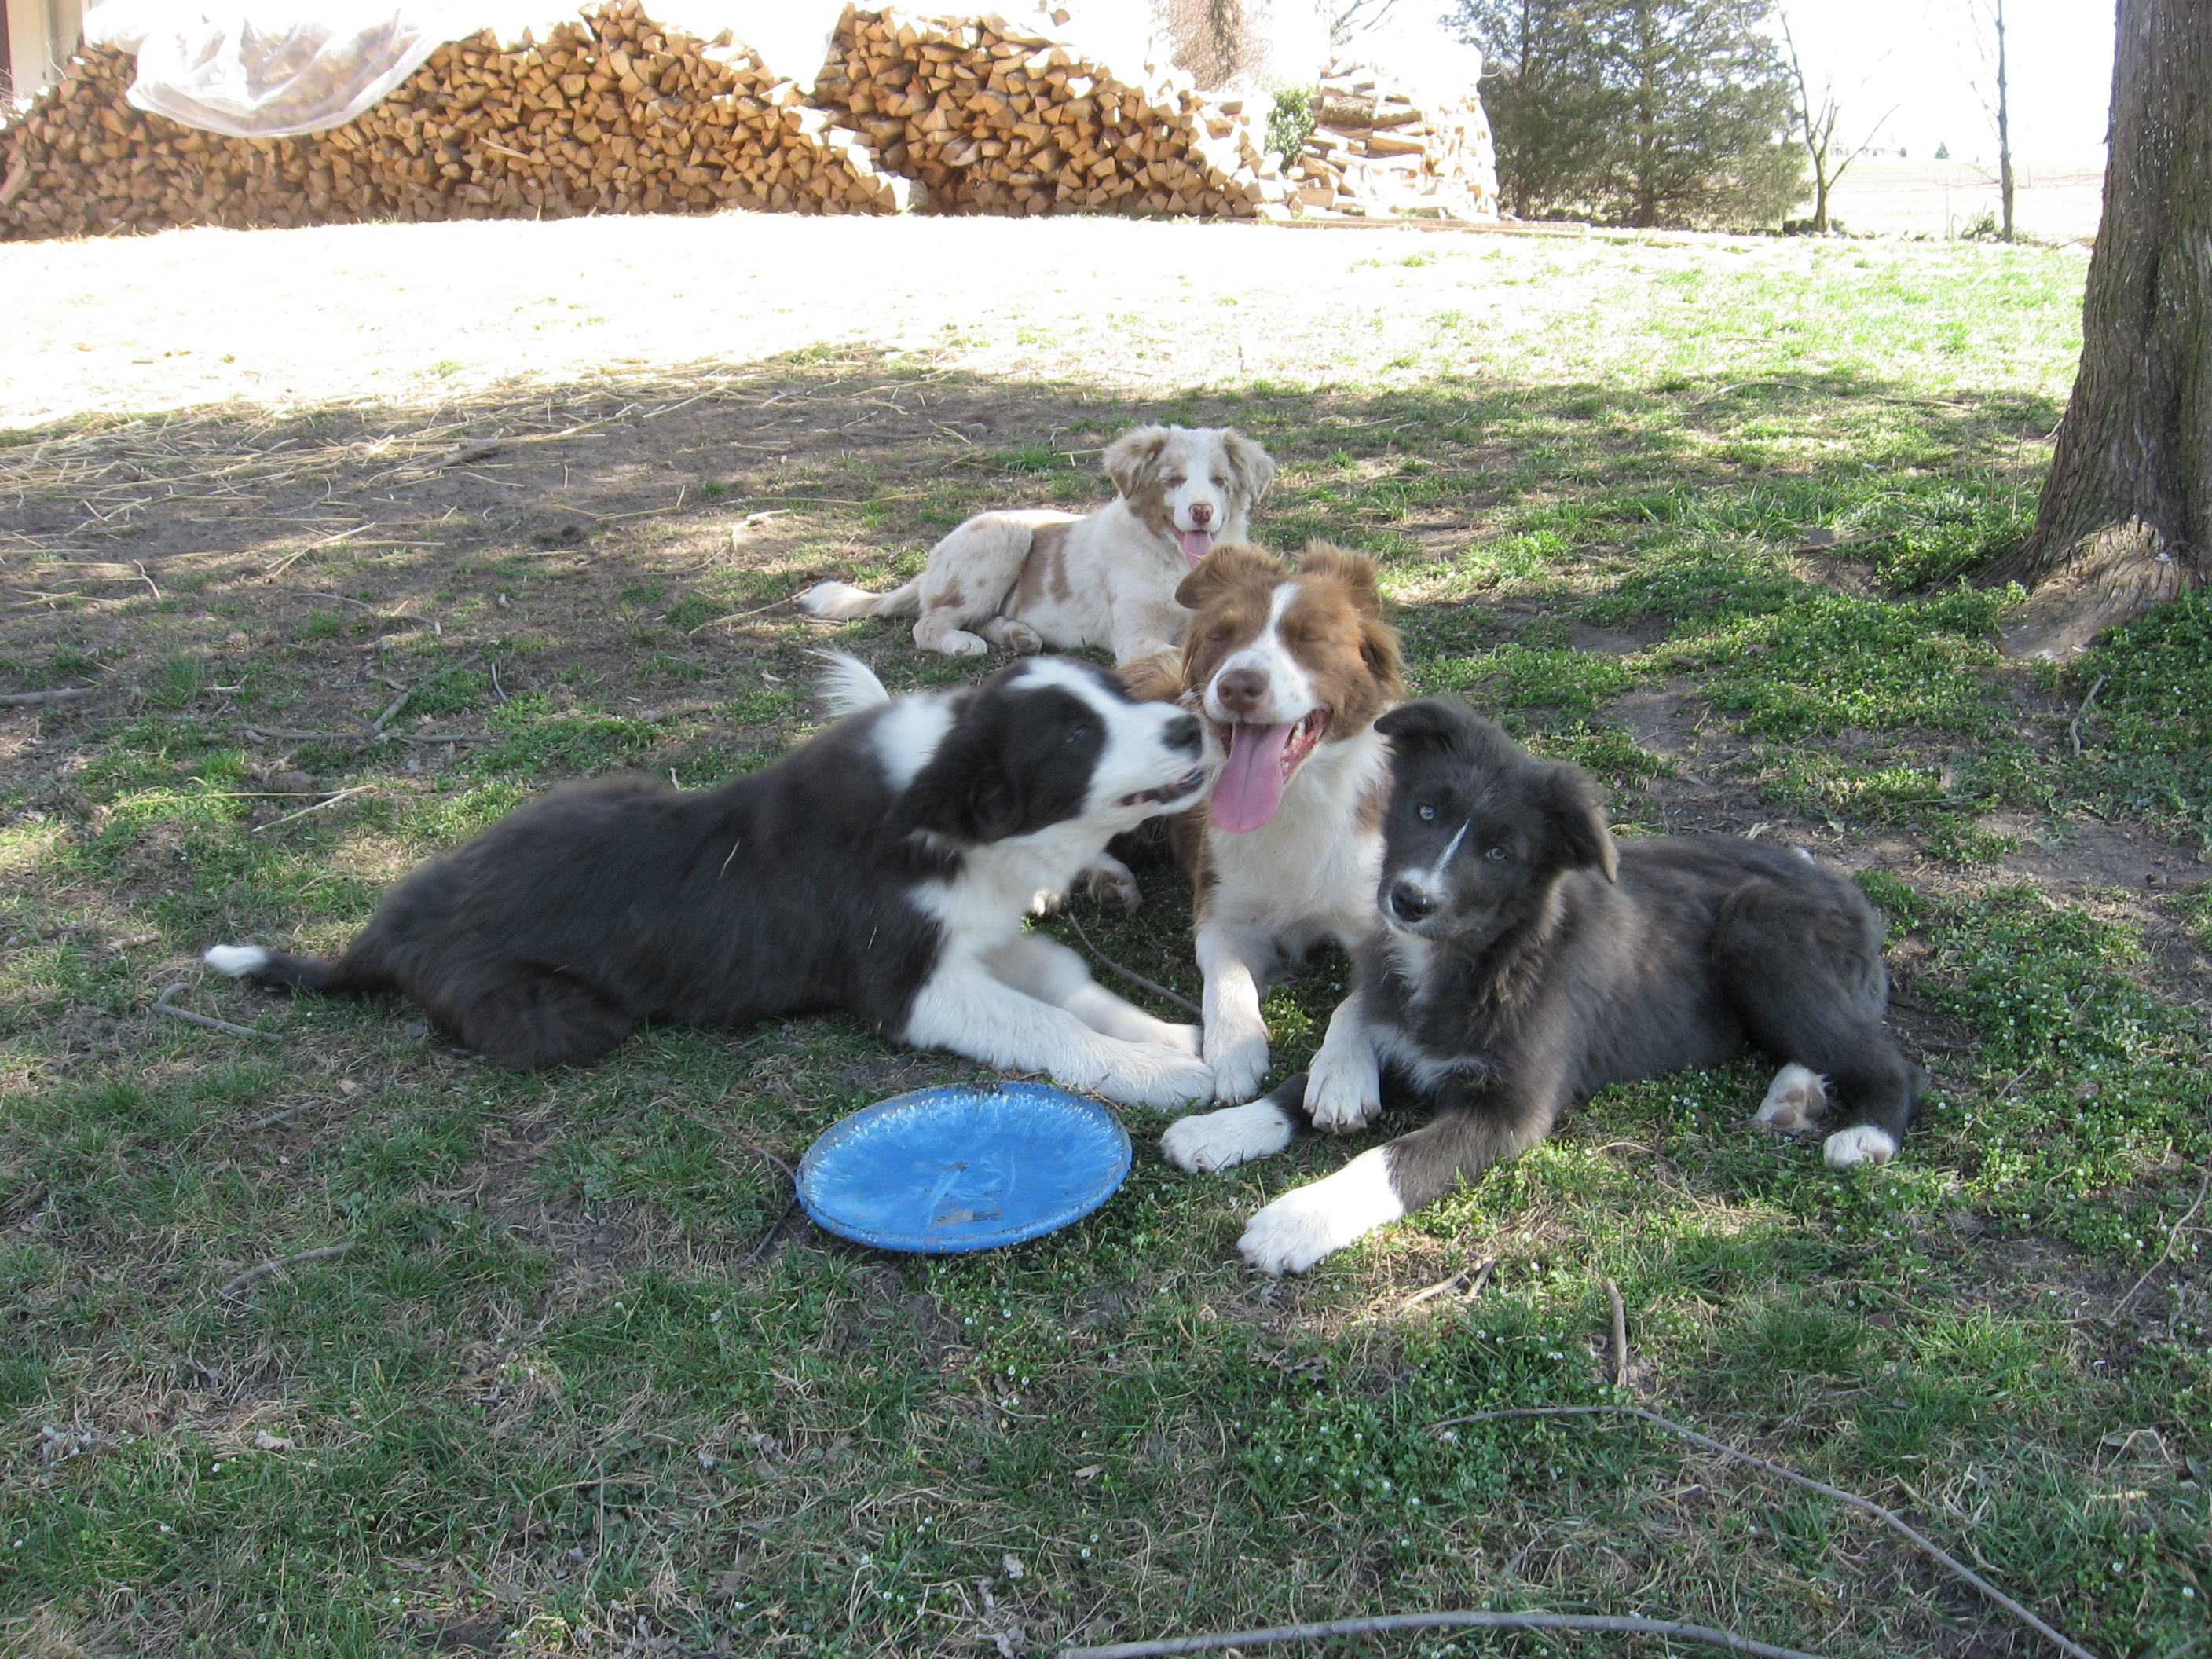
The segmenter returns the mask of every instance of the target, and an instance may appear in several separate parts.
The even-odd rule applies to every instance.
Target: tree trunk
[[[2015,240],[2014,203],[2014,178],[2009,144],[2008,99],[2003,0],[1996,0],[1996,119],[1999,144],[2002,217],[2002,239],[2008,244]]]
[[[2118,40],[2103,217],[2087,273],[2082,356],[2033,530],[2023,546],[1990,571],[1991,580],[2017,580],[2034,590],[2006,646],[2014,653],[2064,658],[2100,632],[2205,581],[2212,571],[2212,7],[2201,0],[2118,0]]]

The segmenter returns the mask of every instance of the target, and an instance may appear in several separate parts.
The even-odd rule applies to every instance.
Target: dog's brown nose
[[[1269,686],[1266,674],[1256,668],[1241,668],[1224,672],[1213,681],[1216,697],[1222,708],[1233,717],[1242,720],[1254,714],[1268,695]]]
[[[1194,527],[1203,528],[1209,525],[1213,515],[1214,508],[1212,503],[1200,501],[1191,504],[1188,508],[1188,514]]]

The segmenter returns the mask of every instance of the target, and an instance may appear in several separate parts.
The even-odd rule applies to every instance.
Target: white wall
[[[15,95],[18,102],[27,102],[33,93],[58,78],[60,68],[75,49],[81,33],[82,0],[4,0],[8,27],[9,63]]]

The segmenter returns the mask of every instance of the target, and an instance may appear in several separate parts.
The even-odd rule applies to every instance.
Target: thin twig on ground
[[[1431,1431],[1491,1420],[1610,1415],[1626,1416],[1645,1421],[1705,1448],[1871,1516],[2073,1658],[2096,1659],[2093,1655],[1937,1546],[1890,1510],[1866,1498],[1803,1475],[1764,1458],[1747,1453],[1642,1407],[1626,1405],[1591,1405],[1502,1409],[1444,1419],[1428,1425]]]
[[[2086,717],[2108,677],[2100,673],[2069,726],[2069,736],[2073,755],[2078,759],[2083,753],[2083,745],[2081,736],[2081,723]]]
[[[265,1261],[240,1273],[222,1285],[217,1292],[218,1297],[228,1297],[264,1278],[288,1267],[313,1261],[330,1259],[343,1255],[354,1247],[349,1243],[304,1250]]]
[[[1485,1288],[1497,1264],[1497,1258],[1492,1256],[1462,1269],[1412,1294],[1401,1304],[1401,1310],[1408,1310],[1435,1297],[1455,1291],[1472,1276],[1473,1282],[1458,1300],[1470,1300]]]
[[[1629,1367],[1629,1353],[1624,1302],[1615,1281],[1608,1277],[1603,1282],[1608,1302],[1611,1338],[1611,1384],[1617,1388],[1626,1386]]]
[[[2182,1235],[2205,1204],[2208,1192],[2212,1192],[2212,1169],[2208,1170],[2196,1197],[2183,1215],[2168,1231],[2165,1243],[2159,1255],[2130,1288],[2114,1304],[2112,1311],[2116,1316],[2143,1289],[2152,1277],[2166,1262]]]
[[[324,1103],[319,1097],[303,1102],[259,1119],[246,1126],[240,1133],[253,1133],[292,1119]]]
[[[176,1006],[170,1000],[177,993],[189,989],[189,982],[180,981],[167,987],[149,1011],[229,1035],[279,1043],[283,1040],[280,1035],[225,1021]]]
[[[1772,1659],[1820,1659],[1800,1650],[1771,1645],[1711,1627],[1631,1616],[1577,1615],[1529,1612],[1441,1611],[1430,1613],[1388,1615],[1092,1647],[1062,1648],[1058,1659],[1145,1659],[1232,1647],[1247,1647],[1398,1631],[1447,1628],[1515,1630],[1554,1630],[1666,1637]]]
[[[1196,1002],[1125,967],[1108,957],[1093,944],[1071,910],[1063,908],[1060,914],[1068,921],[1083,944],[1099,962],[1131,981],[1202,1018],[1203,1011]]]
[[[760,1257],[781,1232],[799,1202],[797,1176],[792,1166],[775,1154],[752,1143],[740,1139],[738,1144],[781,1170],[792,1184],[791,1194],[785,1206],[740,1265],[749,1267]]]
[[[70,703],[97,696],[100,688],[87,687],[15,693],[0,695],[0,707],[17,707]]]
[[[377,787],[374,782],[349,787],[331,794],[321,801],[287,814],[266,824],[256,826],[250,833],[259,834],[320,811],[348,797]]]

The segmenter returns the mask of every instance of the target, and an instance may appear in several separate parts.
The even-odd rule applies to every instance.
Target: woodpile
[[[1498,213],[1494,149],[1486,117],[1472,87],[1462,97],[1418,99],[1370,69],[1337,64],[1325,76],[1316,93],[1315,128],[1290,170],[1297,202],[1309,211],[1359,216],[1413,215],[1492,220]]]
[[[776,77],[745,45],[700,40],[652,21],[637,0],[603,0],[574,20],[507,42],[488,31],[440,47],[404,85],[353,123],[300,138],[240,140],[198,131],[128,105],[134,58],[108,48],[87,48],[25,113],[0,129],[0,239],[20,240],[206,224],[235,227],[744,210],[822,213],[1125,213],[1287,218],[1292,197],[1322,214],[1413,212],[1496,216],[1487,128],[1476,99],[1423,106],[1357,70],[1323,83],[1314,137],[1286,178],[1240,101],[1206,99],[1182,70],[1114,70],[1053,36],[1066,15],[913,16],[892,9],[847,11],[814,91]]]
[[[918,179],[935,211],[1021,216],[1077,211],[1248,217],[1281,209],[1288,193],[1276,159],[1267,156],[1240,100],[1211,102],[1200,97],[1188,74],[1170,69],[1134,85],[1051,38],[1048,15],[1024,24],[991,13],[978,18],[918,18],[890,10],[846,13],[816,98],[867,137],[889,167]]]
[[[711,211],[723,206],[809,213],[902,212],[921,200],[913,181],[883,170],[866,142],[769,73],[745,46],[705,43],[650,21],[635,0],[608,0],[579,21],[555,25],[544,40],[503,44],[488,31],[440,47],[411,78],[356,121],[301,138],[243,141],[202,132],[132,108],[123,96],[136,71],[131,55],[96,47],[73,60],[64,78],[6,131],[0,234],[15,240],[204,223],[237,227],[400,220],[556,217],[586,213]]]

